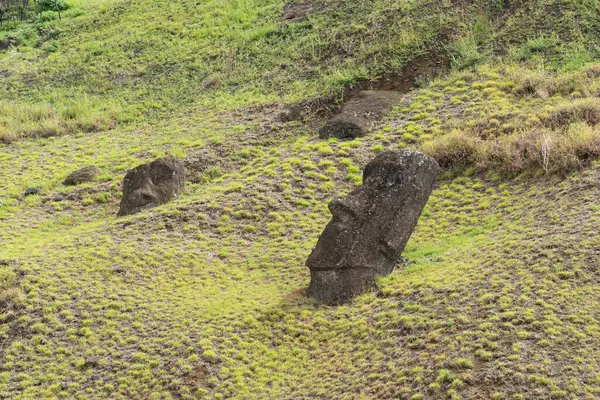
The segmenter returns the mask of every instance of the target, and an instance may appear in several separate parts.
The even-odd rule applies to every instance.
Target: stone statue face
[[[129,215],[142,209],[159,205],[167,202],[175,198],[184,189],[185,171],[183,165],[173,158],[168,157],[158,159],[148,164],[143,164],[129,171],[126,175],[123,184],[123,195],[119,215]]]
[[[135,187],[131,192],[128,198],[128,203],[131,208],[142,208],[159,204],[159,197],[156,191],[155,185],[153,184],[151,174],[138,174],[138,176],[128,178],[136,183]]]
[[[431,192],[438,169],[437,164],[430,158],[418,152],[409,150],[401,152],[389,151],[380,154],[367,165],[363,174],[363,184],[344,197],[332,201],[329,206],[333,218],[323,232],[315,248],[306,263],[309,268],[317,270],[344,269],[370,269],[381,275],[390,274],[399,258],[414,228]]]

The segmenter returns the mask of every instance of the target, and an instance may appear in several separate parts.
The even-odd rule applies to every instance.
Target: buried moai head
[[[377,275],[386,275],[391,273],[417,223],[423,209],[432,191],[439,167],[433,159],[416,151],[406,150],[404,151],[387,151],[374,158],[365,168],[363,175],[363,184],[346,196],[332,201],[329,206],[332,215],[332,219],[321,235],[316,246],[306,262],[311,271],[311,282],[308,294],[322,302],[330,304],[340,303],[373,286]]]
[[[123,194],[118,215],[121,216],[132,214],[146,208],[153,207],[165,203],[174,199],[183,191],[185,183],[185,169],[181,163],[172,157],[160,158],[150,163],[141,165],[127,172],[123,184]]]

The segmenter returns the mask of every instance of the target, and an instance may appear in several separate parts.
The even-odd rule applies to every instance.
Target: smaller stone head
[[[368,163],[363,172],[363,184],[346,196],[332,201],[329,206],[332,215],[332,219],[321,235],[306,264],[311,270],[311,283],[309,294],[321,293],[326,299],[347,297],[373,284],[376,276],[391,273],[415,227],[423,209],[432,191],[439,168],[436,161],[416,150],[383,152]],[[323,292],[322,287],[316,288],[315,282],[323,281],[325,276],[327,282],[340,281],[347,281],[350,275],[361,279],[354,288],[351,281],[349,285],[336,283],[334,293]]]
[[[174,199],[183,191],[185,183],[185,170],[182,164],[172,157],[160,158],[148,164],[144,164],[128,171],[124,179],[123,186],[123,196],[120,206],[119,216],[129,215],[139,211],[145,208],[154,207]]]

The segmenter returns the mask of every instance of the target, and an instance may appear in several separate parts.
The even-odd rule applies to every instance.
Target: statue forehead
[[[382,153],[366,165],[363,174],[363,185],[370,186],[390,186],[398,182],[399,178],[402,179],[405,173],[414,173],[414,169],[418,168],[426,162],[426,158],[422,154],[412,150],[406,150],[402,153],[391,151]]]

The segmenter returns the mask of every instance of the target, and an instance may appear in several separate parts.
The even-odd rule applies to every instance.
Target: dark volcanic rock
[[[183,191],[185,184],[185,168],[181,163],[172,157],[160,158],[150,163],[141,165],[127,172],[123,184],[123,197],[120,204],[119,216],[129,215],[137,212],[145,208],[153,207],[170,201],[174,199]]]
[[[17,43],[17,39],[15,37],[9,36],[10,37],[0,38],[0,50],[6,50],[13,45]]]
[[[78,201],[83,199],[83,194],[80,192],[75,192],[68,194],[65,198],[66,200],[73,201]]]
[[[323,303],[332,305],[344,302],[356,295],[375,287],[375,280],[377,276],[391,273],[416,225],[432,191],[439,168],[434,159],[416,151],[385,151],[376,157],[364,168],[362,185],[343,198],[336,199],[328,205],[333,217],[326,227],[306,263],[312,273],[308,294]]]
[[[101,170],[97,167],[93,166],[89,166],[73,172],[65,178],[63,184],[68,186],[72,186],[94,181],[99,174]]]
[[[343,106],[340,112],[331,119],[320,129],[319,134],[320,138],[325,139],[333,137],[340,139],[351,139],[363,136],[386,114],[391,110],[393,106],[399,104],[403,96],[401,93],[393,91],[362,91]]]
[[[37,195],[41,192],[42,188],[42,187],[37,186],[39,187],[32,187],[26,188],[26,189],[23,194],[23,197],[31,196],[33,195]]]

